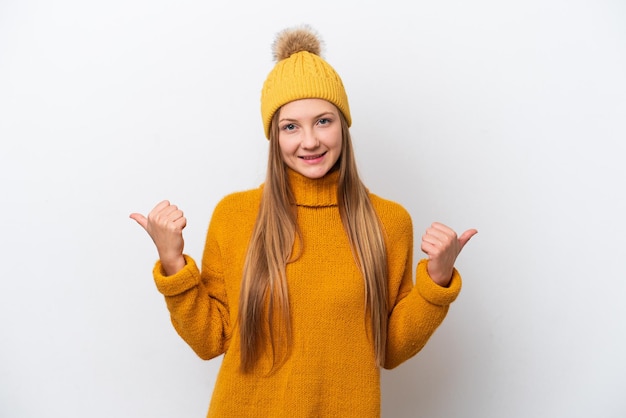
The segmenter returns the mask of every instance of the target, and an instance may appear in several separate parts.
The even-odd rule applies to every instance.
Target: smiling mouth
[[[306,156],[300,156],[299,158],[303,159],[304,160],[312,160],[320,158],[326,154],[328,152],[324,152],[324,153],[314,155]]]

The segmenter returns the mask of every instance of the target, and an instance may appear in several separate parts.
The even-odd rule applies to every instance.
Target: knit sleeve
[[[429,277],[427,269],[428,260],[421,260],[417,266],[414,284],[413,279],[413,228],[410,216],[401,206],[395,211],[393,216],[382,217],[387,236],[389,302],[391,307],[388,325],[386,358],[384,367],[388,369],[394,368],[415,355],[422,349],[445,318],[450,304],[456,299],[461,287],[461,277],[455,269],[449,287],[440,287]]]
[[[390,369],[394,368],[415,355],[422,349],[442,322],[447,314],[450,304],[455,300],[461,289],[461,278],[458,272],[454,271],[449,287],[445,288],[438,285],[429,277],[427,270],[427,260],[421,260],[417,265],[416,283],[411,289],[409,293],[404,297],[393,307],[388,324],[388,335],[385,368]]]
[[[229,308],[223,277],[221,273],[219,248],[210,225],[205,248],[201,272],[192,258],[185,255],[186,265],[182,270],[171,276],[164,276],[159,262],[156,263],[153,273],[157,288],[164,296],[169,311],[172,324],[178,333],[201,359],[211,359],[225,352],[230,339]]]

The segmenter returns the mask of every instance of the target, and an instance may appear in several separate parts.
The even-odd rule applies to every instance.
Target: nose
[[[313,129],[304,129],[302,138],[301,147],[304,149],[314,149],[318,147],[319,146],[319,142],[315,133]]]

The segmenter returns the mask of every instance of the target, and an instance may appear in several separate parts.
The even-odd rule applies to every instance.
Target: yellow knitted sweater
[[[369,320],[365,316],[363,280],[355,263],[340,219],[336,195],[337,173],[332,173],[321,179],[311,180],[290,170],[289,179],[296,199],[298,220],[303,240],[303,252],[299,259],[287,266],[287,275],[294,345],[287,360],[279,369],[269,373],[271,362],[268,358],[261,359],[256,372],[246,375],[239,372],[240,341],[236,323],[243,264],[261,197],[261,188],[232,194],[224,198],[215,209],[209,226],[201,270],[188,255],[186,268],[172,276],[163,276],[158,261],[153,271],[157,287],[165,297],[173,325],[179,334],[202,359],[209,359],[224,354],[207,417],[243,418],[285,417],[294,418],[354,417],[363,418],[380,417],[380,371],[376,364]],[[448,289],[438,286],[428,276],[425,259],[418,263],[415,284],[412,277],[413,229],[410,215],[398,204],[371,194],[371,199],[384,227],[388,254],[389,300],[392,310],[389,315],[388,336],[385,368],[393,368],[416,354],[424,345],[442,321],[461,288],[461,280],[456,269]]]

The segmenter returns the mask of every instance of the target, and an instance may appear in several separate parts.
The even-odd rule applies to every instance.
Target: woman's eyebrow
[[[313,117],[311,118],[314,119],[318,119],[324,116],[334,116],[334,113],[329,111],[327,111]],[[298,119],[286,118],[282,118],[278,120],[280,121],[278,122],[294,122],[298,121]]]

